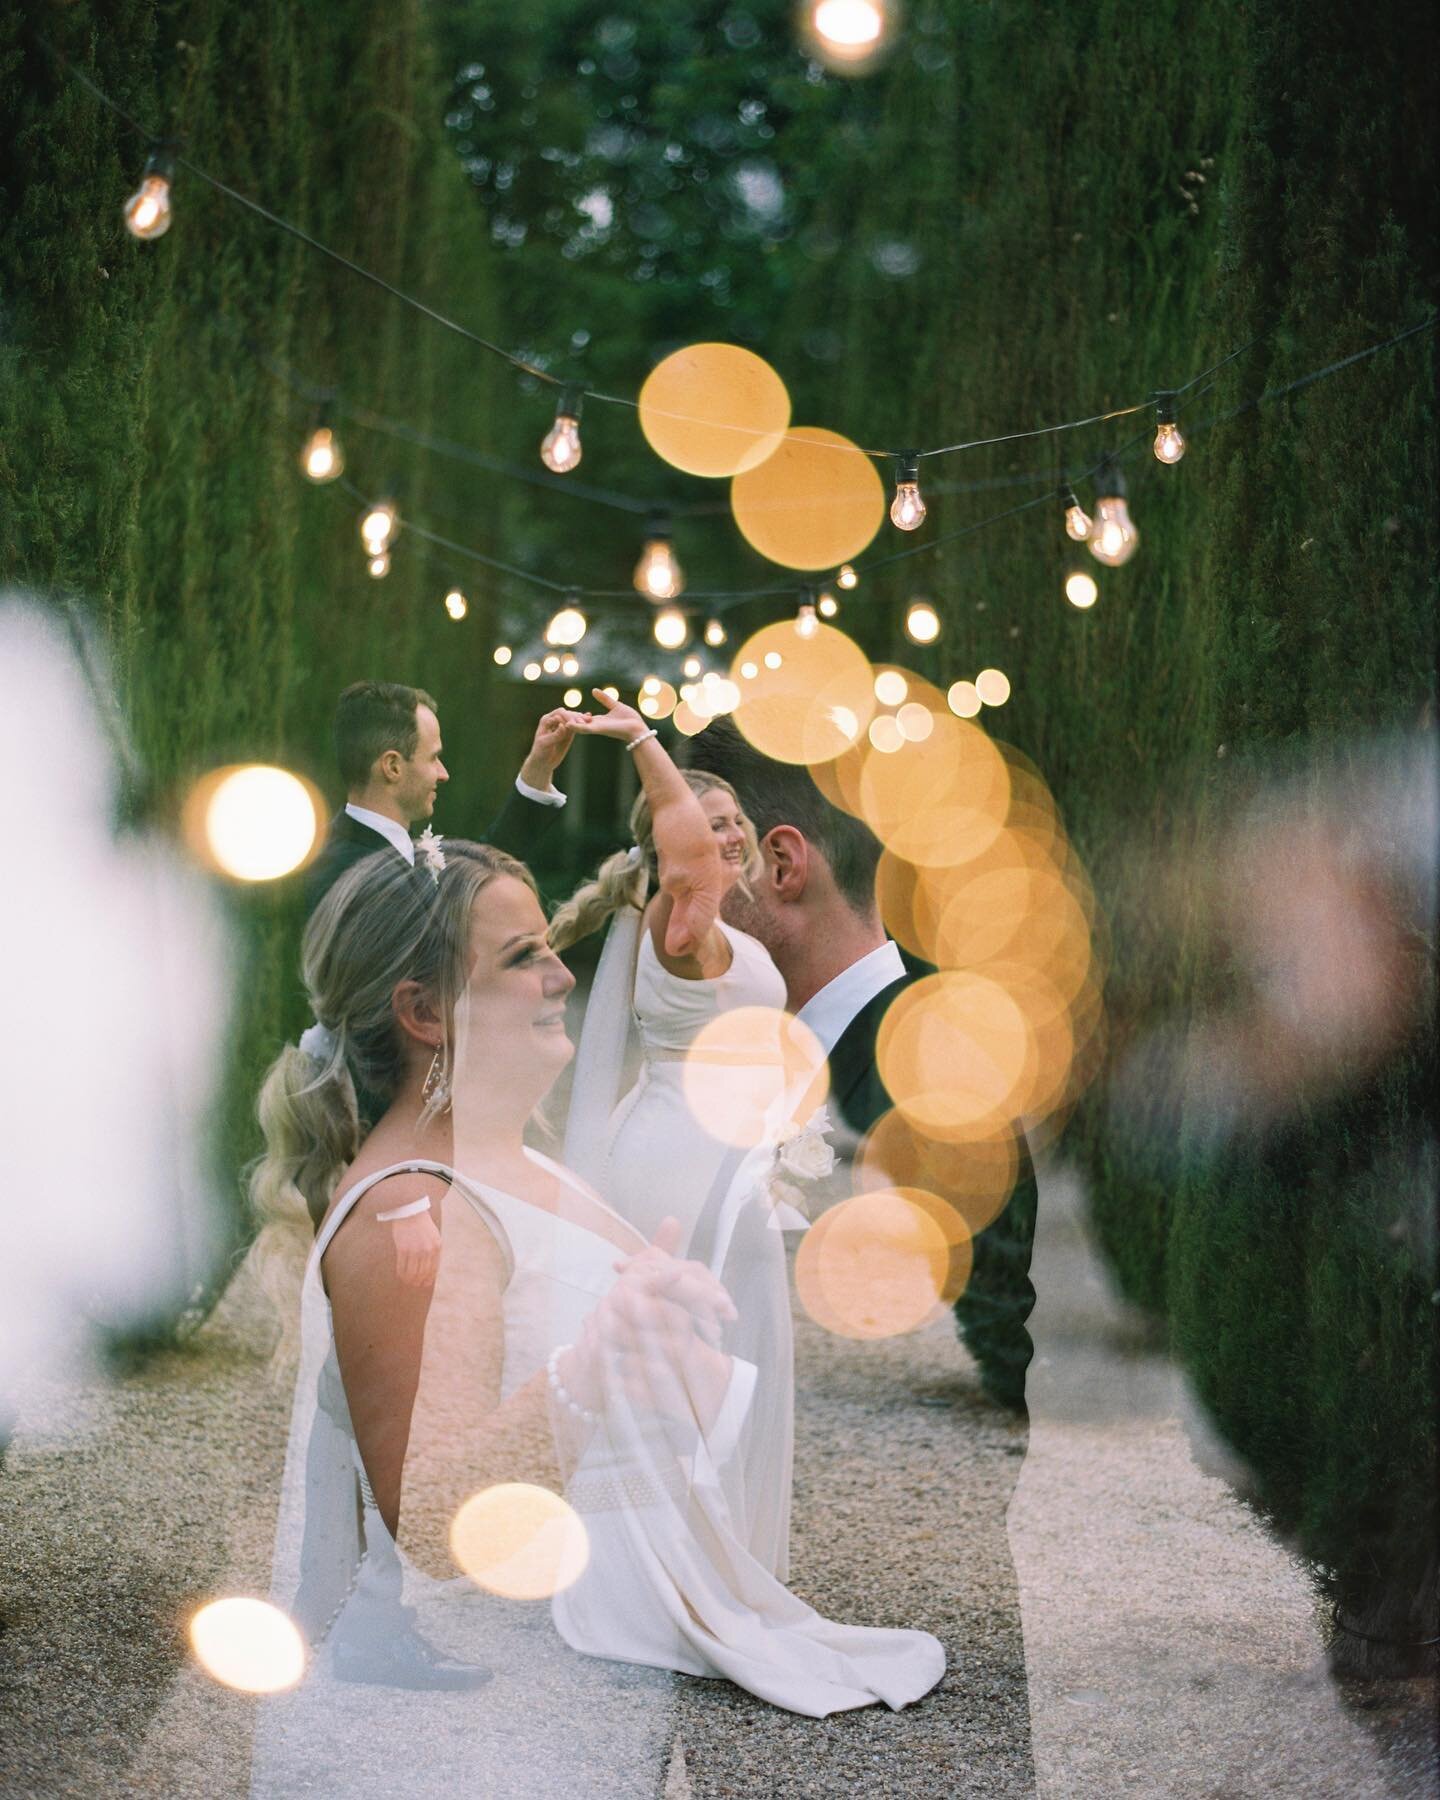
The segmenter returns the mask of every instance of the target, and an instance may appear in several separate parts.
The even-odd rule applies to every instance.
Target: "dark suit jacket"
[[[954,1308],[963,1339],[978,1363],[986,1391],[999,1402],[1017,1409],[1023,1406],[1025,1373],[1034,1351],[1026,1323],[1036,1300],[1029,1275],[1036,1216],[1037,1190],[1032,1162],[1022,1134],[1019,1139],[1020,1163],[1015,1188],[1005,1209],[973,1241],[974,1260],[969,1282]],[[831,1102],[842,1119],[858,1135],[866,1131],[893,1105],[876,1065],[876,1045],[881,1022],[894,999],[926,970],[910,970],[867,1003],[849,1024],[830,1056]]]
[[[325,846],[308,871],[305,890],[307,918],[327,892],[348,868],[380,848],[394,848],[382,834],[354,818],[342,808],[329,825]],[[526,799],[512,784],[502,809],[479,840],[528,863],[563,809]]]

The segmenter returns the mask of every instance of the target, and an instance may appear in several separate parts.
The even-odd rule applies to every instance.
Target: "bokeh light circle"
[[[826,1210],[801,1240],[795,1267],[796,1292],[812,1319],[835,1335],[864,1340],[892,1337],[920,1329],[962,1291],[970,1269],[970,1232],[958,1214],[934,1193],[896,1188],[861,1193]]]
[[[943,1194],[952,1207],[961,1214],[970,1234],[976,1235],[1004,1210],[1015,1185],[1021,1164],[1015,1131],[1005,1125],[991,1134],[956,1143],[936,1139],[919,1130],[897,1109],[884,1112],[864,1137],[852,1165],[852,1180],[857,1192],[912,1189]],[[951,1287],[959,1271],[952,1271]]]
[[[808,636],[797,632],[794,620],[781,620],[760,629],[738,649],[732,668],[732,684],[740,700],[734,711],[735,723],[753,746],[776,760],[793,764],[826,762],[850,747],[867,725],[875,709],[872,669],[863,651],[837,627],[819,623]]]
[[[682,1085],[686,1104],[697,1124],[711,1137],[734,1148],[750,1149],[793,1120],[804,1124],[825,1101],[830,1081],[824,1051],[812,1030],[784,1010],[751,1005],[722,1012],[706,1023],[690,1044],[682,1066]]]
[[[530,1483],[502,1483],[485,1489],[465,1501],[455,1515],[450,1528],[450,1551],[458,1567],[479,1587],[505,1598],[528,1601],[549,1598],[570,1586],[582,1574],[589,1560],[589,1538],[582,1519],[561,1495]]]
[[[301,1634],[286,1614],[265,1600],[238,1596],[221,1599],[202,1607],[190,1620],[189,1636],[196,1659],[211,1677],[226,1686],[248,1693],[271,1694],[296,1686],[305,1672],[306,1654]]]
[[[638,406],[641,428],[652,449],[664,460],[688,473],[715,478],[733,476],[766,463],[781,442],[791,417],[791,401],[782,379],[760,356],[734,345],[709,341],[679,349],[659,363],[642,386]]]
[[[891,1004],[882,1022],[877,1042],[877,1068],[895,1105],[915,1127],[936,1139],[953,1141],[992,1136],[1009,1120],[1021,1114],[1033,1073],[1034,1044],[1029,1021],[1011,993],[1000,982],[971,971],[943,971],[910,984]]]
[[[216,769],[198,781],[187,796],[182,815],[182,829],[193,851],[208,866],[237,881],[256,883],[278,879],[304,867],[318,848],[325,817],[324,800],[312,783],[288,770],[270,765],[246,764]]]
[[[739,531],[756,551],[784,567],[807,570],[829,569],[859,553],[871,542],[885,517],[886,499],[883,481],[872,459],[846,437],[819,427],[799,427],[789,432],[766,463],[736,476],[731,485],[731,506]]]

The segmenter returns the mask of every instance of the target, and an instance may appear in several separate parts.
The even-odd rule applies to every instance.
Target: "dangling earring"
[[[444,1110],[449,1100],[448,1085],[446,1081],[441,1049],[437,1045],[422,1088],[422,1100],[427,1109],[434,1105],[435,1110]]]

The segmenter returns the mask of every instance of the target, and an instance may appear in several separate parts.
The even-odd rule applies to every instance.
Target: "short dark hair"
[[[435,700],[422,689],[395,682],[360,681],[346,688],[337,702],[333,726],[335,749],[340,776],[348,790],[365,786],[375,761],[388,750],[395,749],[407,760],[414,755],[418,740],[417,708],[423,705],[438,712]]]
[[[855,912],[867,916],[875,912],[875,874],[883,846],[864,823],[834,806],[819,789],[806,768],[780,763],[763,754],[746,740],[731,720],[721,716],[689,742],[687,766],[719,775],[732,784],[761,841],[776,825],[791,825],[823,854],[841,895]]]

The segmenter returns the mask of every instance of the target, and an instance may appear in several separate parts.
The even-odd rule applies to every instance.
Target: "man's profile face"
[[[413,755],[402,763],[400,780],[395,795],[398,808],[412,825],[427,820],[432,816],[439,785],[449,778],[441,758],[442,745],[438,719],[433,710],[422,704],[416,708],[417,740]]]

